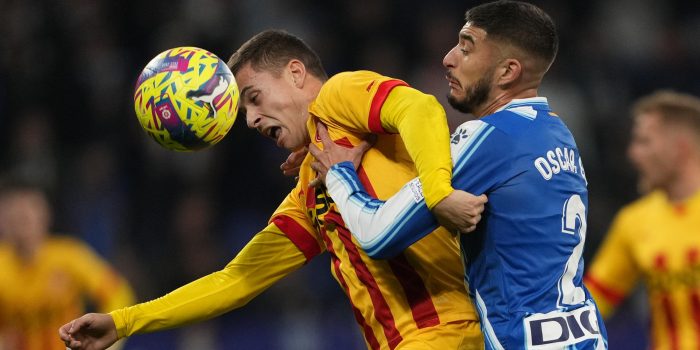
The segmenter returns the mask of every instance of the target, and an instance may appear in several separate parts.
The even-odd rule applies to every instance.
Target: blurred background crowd
[[[246,127],[242,117],[223,141],[211,149],[194,153],[177,153],[161,148],[141,131],[133,111],[132,93],[137,76],[148,61],[158,53],[175,46],[197,46],[210,50],[226,61],[236,48],[255,33],[268,28],[282,28],[302,37],[319,53],[330,75],[344,70],[370,69],[404,80],[414,87],[435,95],[445,104],[447,88],[441,63],[443,55],[456,43],[465,10],[478,1],[358,0],[187,0],[117,1],[95,0],[2,0],[0,8],[0,174],[21,176],[47,188],[54,210],[54,231],[82,239],[130,280],[139,301],[150,299],[224,266],[264,224],[295,182],[281,174],[278,167],[288,154]],[[671,88],[700,96],[700,1],[623,0],[559,1],[532,1],[547,11],[557,23],[561,39],[559,54],[540,91],[572,129],[582,154],[589,183],[590,208],[585,259],[591,259],[617,209],[637,196],[634,173],[625,156],[630,124],[628,108],[632,100],[659,88]],[[323,254],[305,268],[279,283],[242,309],[199,325],[157,334],[132,337],[125,349],[360,349],[364,344],[347,302],[329,273],[329,258]],[[645,345],[644,303],[634,297],[608,324],[612,349],[640,349]],[[453,128],[466,118],[446,107]]]

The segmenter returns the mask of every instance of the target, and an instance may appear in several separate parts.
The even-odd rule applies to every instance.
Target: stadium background
[[[48,187],[55,206],[55,231],[80,236],[119,268],[131,281],[141,301],[152,298],[225,265],[262,226],[294,183],[281,175],[278,166],[288,154],[246,127],[240,118],[226,139],[210,150],[187,154],[169,152],[159,147],[140,130],[132,108],[131,93],[140,69],[156,54],[170,47],[190,45],[206,48],[225,60],[245,39],[266,28],[282,28],[300,36],[317,50],[330,74],[345,70],[369,69],[400,78],[444,100],[447,88],[440,59],[455,44],[465,9],[479,2],[468,1],[286,0],[176,0],[166,1],[48,0],[0,0],[0,173],[20,174]],[[700,1],[623,0],[561,1],[535,1],[551,14],[559,26],[561,38],[560,53],[540,92],[573,130],[582,153],[589,182],[591,208],[585,257],[590,260],[617,208],[636,197],[634,173],[624,157],[629,125],[628,108],[630,101],[657,88],[671,88],[700,95]],[[360,349],[364,345],[345,298],[329,274],[328,258],[324,255],[266,292],[242,309],[196,326],[132,338],[125,349]],[[637,295],[608,323],[612,349],[640,349],[645,345],[644,299]],[[447,108],[453,128],[462,118]]]

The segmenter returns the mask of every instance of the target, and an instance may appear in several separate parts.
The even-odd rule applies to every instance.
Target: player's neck
[[[477,116],[479,118],[495,113],[499,109],[506,105],[515,99],[520,99],[536,97],[537,95],[537,88],[528,88],[530,89],[517,90],[519,91],[504,90],[498,93],[495,98],[488,102],[473,115]]]
[[[309,75],[309,79],[305,79],[303,88],[304,92],[304,104],[302,109],[305,122],[307,124],[310,117],[311,119],[311,113],[309,113],[309,109],[311,105],[317,98],[324,83],[318,79],[314,77]]]
[[[309,75],[309,79],[305,80],[305,84],[304,88],[308,93],[309,98],[308,101],[310,103],[314,101],[317,98],[320,91],[325,82],[319,79]]]
[[[669,201],[676,203],[683,202],[697,193],[700,189],[700,164],[692,164],[682,169],[679,173],[677,180],[671,183],[666,190]]]

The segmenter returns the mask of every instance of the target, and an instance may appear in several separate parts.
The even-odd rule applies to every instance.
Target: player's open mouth
[[[277,140],[280,134],[281,130],[281,128],[279,127],[270,127],[267,131],[267,136],[275,140]]]
[[[446,80],[448,81],[448,85],[451,87],[456,87],[456,88],[460,87],[460,85],[458,81],[454,79],[449,76],[445,76]]]
[[[282,129],[278,126],[271,126],[264,131],[265,136],[266,136],[276,141],[279,136],[280,132]]]

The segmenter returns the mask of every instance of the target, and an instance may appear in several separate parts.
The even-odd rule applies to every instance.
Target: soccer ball
[[[190,151],[199,150],[216,144],[228,133],[237,116],[239,101],[239,91],[234,77],[227,65],[215,55],[203,49],[192,47],[179,47],[162,52],[149,62],[140,75],[137,81],[134,96],[135,111],[141,126],[159,144],[169,149],[179,151]]]

